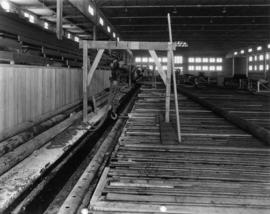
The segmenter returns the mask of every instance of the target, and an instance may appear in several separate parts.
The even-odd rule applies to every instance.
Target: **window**
[[[249,65],[249,71],[252,71],[253,70],[253,66],[251,65]]]
[[[246,52],[243,50],[242,49],[240,53],[243,54]]]
[[[136,57],[135,60],[136,63],[140,63],[141,62],[141,58],[140,57]]]
[[[259,70],[262,71],[263,71],[264,67],[263,65],[259,65]]]
[[[215,58],[210,58],[210,63],[215,63]]]
[[[208,71],[208,66],[203,66],[202,69],[204,71]]]
[[[203,63],[208,63],[209,62],[208,58],[203,58]]]
[[[183,62],[183,57],[181,56],[175,56],[175,63],[178,64],[182,64]]]
[[[193,63],[194,63],[194,58],[190,58],[189,57],[188,62]]]
[[[238,52],[234,52],[234,55],[238,55]]]
[[[48,22],[44,22],[44,28],[47,29],[49,28],[49,26]]]
[[[161,61],[162,63],[162,59],[160,58],[158,58],[160,63]]]
[[[259,46],[257,47],[257,51],[259,51],[263,49],[261,48],[263,47]]]
[[[147,57],[143,57],[142,60],[143,64],[144,63],[148,62],[148,58]]]
[[[249,62],[252,62],[253,61],[253,57],[251,55],[249,58]]]
[[[197,63],[201,63],[201,58],[196,58],[195,61]]]
[[[196,66],[196,71],[201,71],[201,66]]]
[[[268,60],[269,60],[269,53],[268,53],[265,55],[265,59]]]
[[[104,25],[104,21],[100,16],[99,21],[100,25],[103,26]]]
[[[163,70],[167,70],[167,66],[162,66]]]
[[[262,55],[260,55],[259,58],[260,61],[264,60],[264,56]]]
[[[255,71],[257,71],[257,65],[255,65],[254,68]]]
[[[94,13],[94,9],[90,4],[88,7],[88,11],[93,17]]]
[[[120,40],[120,38],[118,36],[117,39],[118,43]]]
[[[150,63],[154,62],[153,58],[150,57],[149,60]]]
[[[249,53],[253,51],[252,47],[251,49],[250,47],[248,50]]]
[[[215,71],[215,66],[210,66],[210,71]]]
[[[35,21],[35,17],[32,15],[30,15],[29,18],[29,22],[34,23]]]
[[[117,37],[116,36],[115,32],[114,34],[113,32],[113,38]]]
[[[217,60],[217,63],[222,63],[223,61],[223,59],[221,58],[217,58],[216,62]]]
[[[67,35],[68,40],[69,39],[71,39],[71,34],[69,32]]]
[[[8,1],[4,0],[1,2],[1,7],[8,12],[10,11],[10,5]]]
[[[254,56],[254,61],[257,61],[257,56]]]
[[[153,65],[149,65],[149,69],[152,70],[153,70]]]
[[[222,71],[223,67],[222,69],[222,66],[217,66],[216,69],[218,71]]]
[[[163,63],[167,63],[167,57],[163,57],[162,60]]]
[[[266,65],[266,70],[269,70],[269,64]]]
[[[188,66],[188,70],[191,71],[195,70],[194,69],[194,66]]]

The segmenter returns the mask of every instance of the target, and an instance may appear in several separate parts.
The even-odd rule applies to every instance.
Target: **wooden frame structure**
[[[175,77],[174,68],[174,57],[173,52],[176,48],[176,43],[173,43],[171,38],[169,43],[167,42],[151,42],[119,41],[87,41],[85,40],[80,42],[80,46],[83,50],[83,113],[83,118],[86,123],[87,119],[87,103],[88,97],[87,92],[87,88],[90,84],[94,73],[101,59],[103,53],[105,49],[116,50],[126,50],[132,56],[132,50],[144,50],[148,51],[151,56],[156,64],[157,70],[166,87],[166,99],[165,122],[170,122],[170,107],[171,85],[171,76],[173,73],[174,87],[175,97],[176,113],[177,121],[178,141],[181,142],[180,127],[180,123],[178,109],[178,99],[177,94]],[[167,72],[164,71],[159,61],[157,56],[156,51],[167,51],[168,55]],[[88,68],[88,49],[97,49],[98,52],[90,68]]]

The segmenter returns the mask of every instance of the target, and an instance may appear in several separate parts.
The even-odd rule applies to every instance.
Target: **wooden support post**
[[[97,108],[95,96],[92,96],[93,109],[94,113],[97,113]]]
[[[168,123],[170,122],[170,104],[171,88],[171,76],[172,68],[171,59],[172,55],[171,57],[171,53],[172,52],[168,51],[167,67],[166,84],[166,96],[165,113],[165,122]]]
[[[83,121],[86,122],[87,122],[87,117],[88,101],[88,97],[87,88],[88,84],[87,84],[88,66],[88,52],[87,43],[86,41],[82,41],[84,42],[83,49]]]
[[[104,49],[99,49],[94,61],[92,65],[88,75],[88,79],[87,81],[88,85],[89,85],[92,79],[94,73],[99,63],[104,51]]]
[[[128,54],[129,52],[130,58],[128,59],[131,59],[126,61],[130,64],[129,67],[129,78],[128,83],[129,87],[131,87],[132,81],[131,82],[132,78],[132,63],[131,63],[133,60],[133,56],[134,58],[133,52],[129,49],[127,49]]]
[[[157,68],[157,70],[161,77],[165,85],[166,85],[166,73],[164,72],[160,62],[159,61],[159,60],[155,51],[156,50],[149,50],[149,52],[154,61]]]
[[[169,49],[170,61],[171,67],[170,65],[173,75],[173,81],[174,91],[175,105],[175,109],[176,117],[177,127],[178,141],[180,144],[181,140],[181,135],[180,118],[179,113],[178,98],[177,87],[176,83],[176,79],[174,67],[174,59],[172,41],[172,36],[171,23],[170,14],[168,14],[168,18],[169,34],[170,42]],[[168,57],[168,61],[169,63],[169,59]]]
[[[234,76],[235,72],[235,57],[233,57],[232,60],[232,78]]]
[[[96,31],[96,25],[93,25],[93,41],[96,41],[96,36],[97,38]]]
[[[62,23],[63,7],[63,0],[57,0],[57,14],[56,29],[57,38],[60,40],[62,40]]]

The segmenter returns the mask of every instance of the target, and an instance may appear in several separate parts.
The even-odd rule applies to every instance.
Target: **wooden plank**
[[[160,50],[167,51],[168,49],[168,43],[166,42],[145,42],[125,41],[118,41],[120,42],[114,41],[87,41],[88,49],[103,49],[122,50]],[[177,49],[176,48],[176,43],[173,43],[173,50]],[[80,42],[80,48],[83,48],[83,42]]]
[[[104,51],[104,49],[99,49],[97,54],[92,65],[91,66],[90,70],[88,74],[88,85],[90,85],[92,79],[95,71],[100,61]]]
[[[85,122],[87,121],[87,117],[88,101],[88,92],[87,94],[88,88],[87,90],[88,82],[88,51],[86,41],[84,41],[83,54],[83,121]]]
[[[166,84],[166,91],[165,100],[166,98],[165,105],[165,122],[168,123],[170,122],[170,106],[171,90],[171,80],[172,64],[171,62],[172,58],[172,54],[169,50],[167,56],[168,56],[167,67]]]
[[[166,74],[162,67],[161,63],[160,63],[157,55],[155,51],[156,50],[149,50],[149,52],[155,63],[157,67],[157,70],[161,77],[164,83],[165,85],[166,83]]]

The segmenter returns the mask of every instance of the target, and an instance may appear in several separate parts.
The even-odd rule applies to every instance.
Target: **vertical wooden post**
[[[56,30],[57,38],[60,40],[62,40],[62,22],[63,6],[63,0],[57,0],[57,15]]]
[[[87,90],[88,72],[88,50],[87,41],[83,41],[83,121],[86,122],[87,122],[87,118],[88,100]]]
[[[175,106],[175,110],[177,126],[178,142],[180,143],[182,139],[181,140],[181,135],[180,118],[179,113],[178,98],[177,87],[176,83],[176,79],[174,67],[174,59],[172,43],[172,36],[171,23],[170,14],[168,14],[168,18],[169,34],[170,42],[169,46],[169,50],[168,52],[170,56],[170,63],[168,57],[168,61],[170,64],[171,69],[173,76],[173,82],[174,92]]]
[[[171,87],[171,69],[172,71],[171,64],[171,55],[169,50],[167,56],[168,56],[167,63],[167,67],[166,84],[166,95],[165,112],[165,122],[168,123],[170,122],[170,103]]]
[[[233,57],[232,60],[232,78],[234,76],[235,72],[235,57]]]
[[[93,41],[96,41],[97,36],[96,33],[96,25],[93,25]]]

